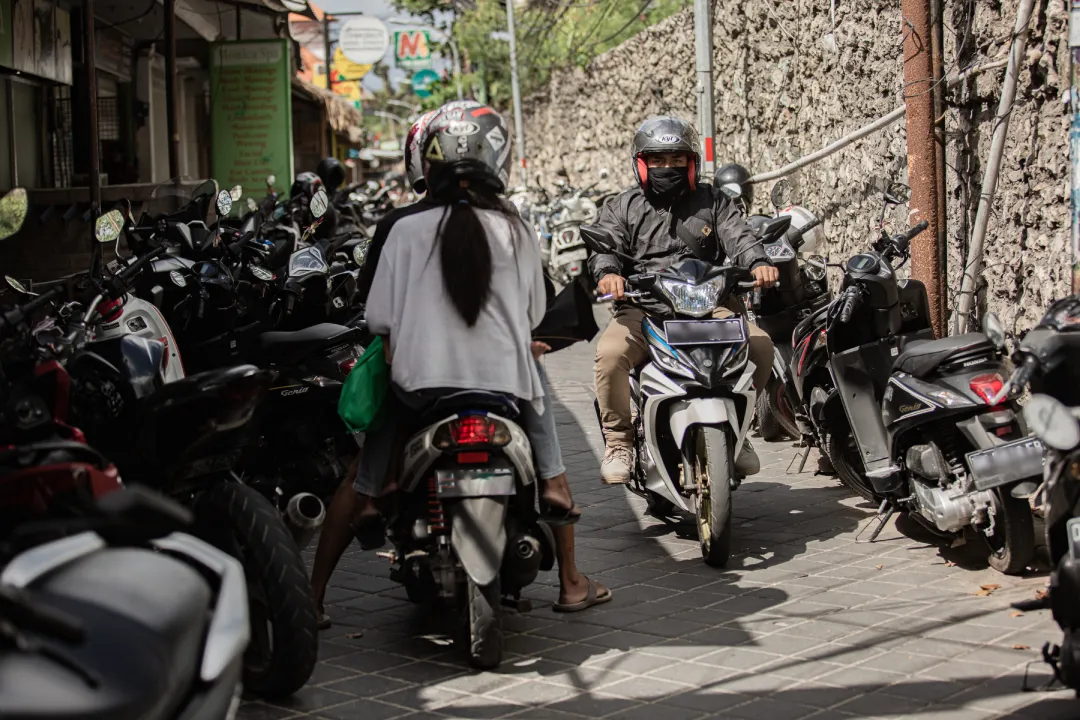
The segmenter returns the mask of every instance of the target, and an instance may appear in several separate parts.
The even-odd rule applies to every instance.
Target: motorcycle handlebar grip
[[[814,219],[802,227],[794,229],[798,236],[802,236],[821,225],[822,221],[820,218],[814,218]]]
[[[912,240],[922,232],[928,228],[928,222],[924,219],[898,238],[901,249],[906,250],[909,246]]]
[[[168,248],[164,245],[159,245],[147,254],[137,259],[132,265],[128,266],[118,274],[118,278],[125,283],[136,275],[149,263],[166,252]]]
[[[290,315],[293,311],[294,306],[295,302],[295,295],[291,292],[286,294],[285,299],[285,311],[286,315]]]
[[[859,295],[848,292],[844,300],[844,304],[841,310],[840,320],[842,323],[846,323],[850,321],[856,308]]]

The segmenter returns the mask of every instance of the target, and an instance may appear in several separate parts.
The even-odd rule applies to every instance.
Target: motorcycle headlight
[[[693,285],[689,283],[666,279],[661,280],[661,288],[671,301],[675,312],[696,317],[702,317],[711,314],[716,307],[721,288],[723,278],[718,278],[700,285]]]
[[[369,242],[360,242],[352,249],[352,256],[353,260],[358,267],[363,267],[368,249]]]
[[[328,272],[328,267],[325,262],[320,251],[317,247],[310,247],[295,253],[290,257],[288,269],[288,276],[298,278],[315,273],[324,272]]]

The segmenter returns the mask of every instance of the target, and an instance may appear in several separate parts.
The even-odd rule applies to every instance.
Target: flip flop
[[[585,598],[579,602],[566,604],[560,603],[555,603],[552,608],[554,612],[565,613],[570,613],[579,612],[611,601],[613,597],[611,590],[608,588],[604,588],[604,595],[598,595],[596,582],[589,578],[586,578],[588,582],[588,590]]]
[[[540,513],[539,521],[553,527],[567,526],[575,524],[581,519],[581,509],[576,503],[570,508],[565,508],[540,501],[541,515]]]

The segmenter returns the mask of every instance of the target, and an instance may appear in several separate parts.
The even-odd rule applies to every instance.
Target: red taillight
[[[484,416],[466,416],[451,424],[451,434],[455,443],[459,446],[466,445],[486,445],[491,443],[497,428],[495,422]]]
[[[997,373],[978,375],[971,379],[969,384],[972,391],[981,398],[988,404],[993,404],[995,398],[1004,386],[1004,379]]]
[[[358,362],[357,358],[352,357],[339,363],[339,368],[344,375],[348,375]]]
[[[457,462],[464,464],[472,464],[487,463],[489,460],[489,452],[462,452],[457,454]]]

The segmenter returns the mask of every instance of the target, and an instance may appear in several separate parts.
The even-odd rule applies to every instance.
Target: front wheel
[[[851,429],[846,422],[840,427],[831,427],[826,430],[824,448],[829,462],[843,485],[867,501],[875,502],[875,498],[873,490],[863,473],[864,469],[858,446]]]
[[[1011,575],[1022,573],[1028,566],[1034,556],[1035,546],[1034,525],[1029,504],[1026,500],[1014,498],[1007,487],[998,487],[994,492],[996,503],[993,534],[984,537],[990,551],[988,561],[992,568],[1004,574]]]
[[[692,465],[698,493],[697,514],[699,541],[703,558],[706,564],[715,567],[725,567],[730,556],[732,511],[731,494],[731,479],[733,475],[733,444],[728,433],[722,427],[700,426],[693,430],[693,458]]]
[[[241,561],[247,580],[251,639],[244,661],[244,688],[257,694],[269,697],[284,697],[292,694],[305,685],[314,670],[318,653],[317,617],[311,587],[298,549],[278,511],[253,488],[237,482],[223,482],[201,495],[196,507],[196,515],[208,531],[231,531],[231,547],[224,547]]]

